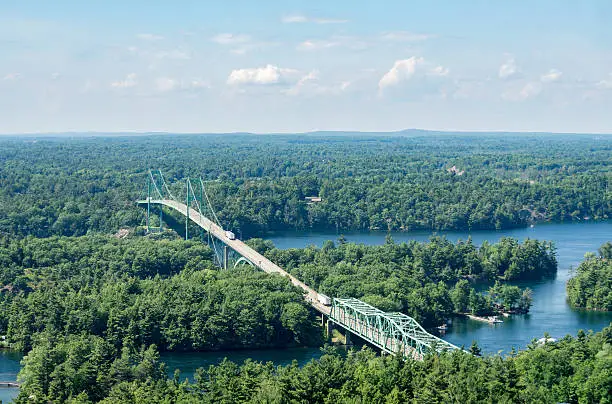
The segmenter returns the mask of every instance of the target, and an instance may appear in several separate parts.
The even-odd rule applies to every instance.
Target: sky
[[[293,1],[131,0],[0,0],[0,133],[157,131],[176,132],[301,132],[323,130],[391,131],[409,128],[473,131],[527,131],[612,133],[612,0],[536,0],[494,1],[324,0]]]

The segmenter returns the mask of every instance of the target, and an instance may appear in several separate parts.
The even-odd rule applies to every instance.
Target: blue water
[[[506,236],[523,240],[527,238],[553,241],[557,249],[558,271],[556,279],[518,284],[523,287],[528,286],[533,290],[533,304],[529,314],[504,319],[504,323],[493,325],[471,320],[455,320],[452,328],[444,335],[445,339],[455,344],[469,346],[475,339],[484,352],[493,353],[500,351],[508,352],[512,347],[523,348],[534,338],[541,338],[545,332],[557,338],[570,334],[574,336],[579,329],[599,331],[612,322],[612,313],[590,312],[571,309],[566,301],[565,284],[571,276],[571,269],[577,267],[587,252],[595,252],[604,242],[612,240],[612,221],[596,222],[589,221],[576,223],[550,223],[537,225],[532,228],[526,228],[498,231],[450,232],[435,233],[453,241],[461,239],[465,240],[471,236],[474,243],[479,244],[486,240],[493,243]],[[314,245],[320,246],[327,240],[337,240],[337,234],[306,233],[286,233],[270,238],[278,248],[298,248]],[[386,235],[383,231],[382,232],[344,233],[346,241],[373,245],[384,244]],[[391,232],[394,242],[414,240],[427,241],[434,233],[428,232]]]
[[[288,349],[241,350],[237,351],[202,352],[190,353],[165,353],[161,355],[161,359],[167,364],[170,378],[176,369],[180,369],[181,373],[181,380],[188,379],[194,382],[194,375],[199,367],[206,369],[211,365],[215,365],[221,362],[226,358],[238,363],[242,363],[249,359],[260,362],[272,362],[276,365],[289,365],[295,360],[299,366],[303,366],[311,360],[319,358],[323,354],[320,348],[292,348]]]
[[[17,375],[20,369],[20,361],[22,357],[21,353],[16,352],[0,350],[0,381],[7,382],[13,382],[17,380]],[[12,401],[19,393],[19,388],[0,388],[0,401],[3,403],[7,403]]]

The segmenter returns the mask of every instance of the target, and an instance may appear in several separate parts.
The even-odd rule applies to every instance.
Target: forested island
[[[250,245],[312,287],[332,296],[356,297],[385,311],[402,311],[426,326],[440,325],[450,318],[453,313],[470,313],[478,315],[495,314],[498,310],[527,312],[531,302],[530,291],[498,282],[547,278],[553,276],[558,269],[552,243],[528,240],[522,243],[510,238],[504,238],[496,244],[485,243],[478,248],[469,240],[455,244],[441,237],[434,237],[427,243],[412,242],[396,244],[390,238],[384,246],[370,246],[348,243],[341,238],[337,246],[329,240],[322,248],[311,247],[303,249],[278,250],[269,242],[258,239],[251,240]],[[498,281],[486,294],[478,293],[469,282]]]
[[[612,243],[608,242],[599,248],[599,257],[591,253],[587,254],[584,261],[580,264],[576,270],[576,276],[568,281],[567,286],[568,301],[572,307],[603,311],[612,311]]]
[[[143,196],[146,173],[149,168],[160,168],[179,194],[186,176],[206,179],[212,203],[223,225],[245,238],[264,235],[274,231],[302,229],[325,230],[507,229],[540,221],[574,221],[608,219],[612,210],[612,199],[605,185],[609,183],[609,157],[612,152],[612,139],[605,137],[554,135],[535,135],[437,134],[418,131],[394,134],[231,135],[192,135],[113,137],[78,137],[0,138],[0,232],[15,235],[45,237],[53,235],[77,236],[92,232],[111,233],[122,227],[132,227],[142,223],[142,213],[132,202]]]

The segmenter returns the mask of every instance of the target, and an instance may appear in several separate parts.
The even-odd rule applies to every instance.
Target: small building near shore
[[[322,198],[319,196],[307,196],[309,197],[305,197],[305,202],[306,200],[307,204],[311,204],[318,203],[322,202]]]

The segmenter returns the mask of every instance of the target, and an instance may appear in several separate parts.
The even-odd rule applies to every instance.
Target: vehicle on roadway
[[[331,303],[331,298],[323,294],[319,293],[318,292],[317,297],[318,301],[322,304],[326,306],[330,306],[332,302]]]
[[[225,231],[225,233],[226,237],[230,239],[231,240],[235,240],[236,238],[234,233],[230,231]]]

